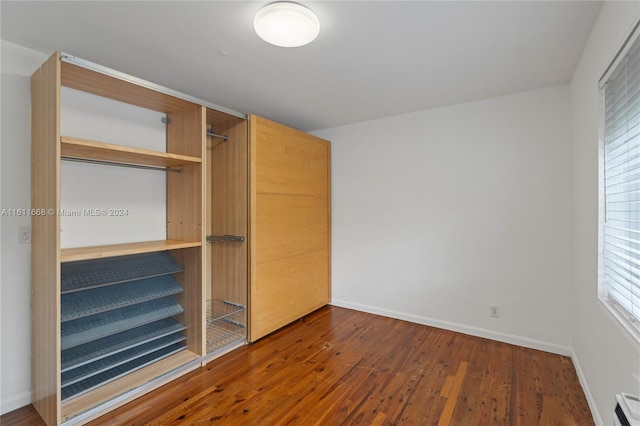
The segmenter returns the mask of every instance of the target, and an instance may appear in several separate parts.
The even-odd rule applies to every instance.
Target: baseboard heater
[[[616,395],[616,402],[614,414],[614,419],[613,426],[640,426],[640,399],[636,396],[624,393]]]

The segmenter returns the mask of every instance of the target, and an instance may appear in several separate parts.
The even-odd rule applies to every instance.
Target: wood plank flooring
[[[327,306],[251,345],[243,347],[90,423],[94,425],[191,425],[214,424],[237,425],[488,425],[592,425],[593,420],[570,358],[416,324],[331,306]],[[34,410],[29,406],[0,417],[1,425],[38,425],[33,416]]]

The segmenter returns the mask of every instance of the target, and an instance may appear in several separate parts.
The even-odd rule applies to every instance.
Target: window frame
[[[598,82],[598,217],[598,299],[607,314],[616,326],[636,349],[640,351],[640,318],[636,318],[609,294],[606,288],[604,273],[604,238],[606,198],[605,193],[605,134],[606,130],[605,115],[605,93],[606,83],[609,78],[625,60],[626,54],[636,42],[640,43],[640,19],[635,22],[628,35],[609,63]]]

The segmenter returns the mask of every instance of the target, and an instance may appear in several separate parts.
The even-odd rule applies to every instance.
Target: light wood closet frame
[[[256,116],[246,117],[218,110],[185,95],[129,78],[62,60],[58,51],[31,76],[32,130],[32,209],[46,214],[32,216],[32,404],[49,426],[68,420],[86,422],[137,397],[249,341],[254,341],[330,302],[330,142]],[[185,271],[172,275],[184,291],[175,296],[185,312],[174,317],[185,326],[187,348],[88,392],[61,401],[61,263],[147,253],[168,250]],[[182,173],[167,173],[167,240],[61,249],[60,243],[61,161],[63,157],[128,165],[180,168]],[[166,153],[121,146],[104,141],[88,141],[60,133],[60,92],[62,86],[164,113],[168,117]],[[207,315],[208,299],[244,307],[231,314],[238,331],[233,341],[213,342],[208,338],[211,322]],[[231,235],[243,237],[244,241],[236,240],[207,244],[207,235]],[[227,140],[207,136],[208,131],[226,136]]]
[[[32,403],[48,425],[53,425],[72,418],[119,396],[119,401],[112,408],[138,396],[140,392],[127,398],[122,394],[146,384],[177,368],[182,374],[200,365],[199,361],[206,354],[204,269],[205,265],[205,227],[204,164],[207,120],[215,116],[215,121],[245,121],[222,112],[207,111],[207,107],[61,60],[61,55],[57,51],[32,76],[32,208],[46,214],[32,216]],[[184,291],[175,297],[185,310],[176,319],[186,326],[187,349],[69,400],[61,401],[61,346],[60,323],[61,263],[74,261],[160,251],[169,250],[185,271],[173,275]],[[120,164],[147,165],[181,168],[181,173],[167,173],[167,240],[101,246],[60,249],[60,219],[57,213],[61,209],[60,166],[62,157],[105,161]],[[88,141],[75,138],[71,135],[60,135],[60,91],[61,85],[107,98],[166,113],[168,120],[166,153],[119,146],[103,141]]]

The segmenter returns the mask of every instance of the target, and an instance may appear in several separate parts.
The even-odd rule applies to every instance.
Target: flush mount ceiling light
[[[318,36],[320,27],[318,18],[311,10],[299,4],[290,2],[275,2],[264,7],[255,15],[254,24],[254,28],[259,37],[271,44],[282,47],[297,47],[305,45],[311,42]]]

